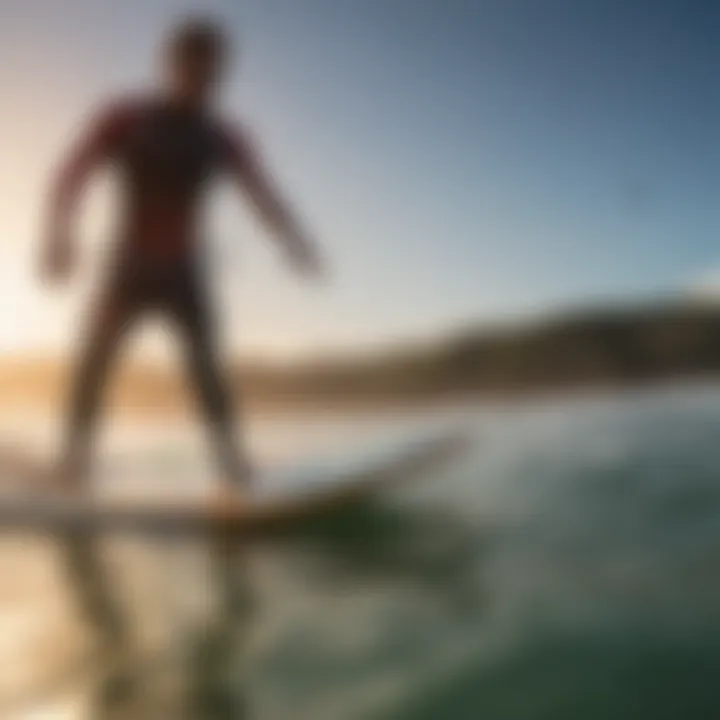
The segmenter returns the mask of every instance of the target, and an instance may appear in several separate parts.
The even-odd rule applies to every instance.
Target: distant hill
[[[428,343],[394,347],[361,360],[333,358],[299,365],[238,365],[231,368],[230,379],[235,392],[242,392],[250,406],[338,405],[421,402],[470,395],[498,395],[624,385],[720,373],[720,305],[669,303],[632,309],[599,308],[558,316],[520,327],[493,329],[468,329]],[[173,411],[193,402],[177,369],[135,365],[122,368],[111,385],[111,404],[140,411]],[[16,360],[0,363],[0,404],[58,402],[67,386],[67,367],[47,360]]]

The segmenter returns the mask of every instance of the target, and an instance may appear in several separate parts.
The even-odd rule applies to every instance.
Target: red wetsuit
[[[146,265],[164,265],[188,259],[198,243],[198,220],[204,193],[212,179],[225,170],[233,174],[242,173],[247,154],[239,138],[234,140],[218,121],[199,110],[188,109],[161,98],[117,101],[101,111],[60,177],[59,194],[72,191],[74,185],[84,177],[88,170],[102,163],[111,163],[118,172],[121,185],[121,218],[118,241],[127,258]]]
[[[203,198],[212,179],[222,172],[241,175],[248,157],[241,140],[233,140],[217,121],[200,111],[188,109],[161,98],[119,101],[100,113],[59,177],[57,200],[60,204],[76,194],[88,171],[100,164],[113,164],[120,182],[120,208],[115,259],[97,305],[93,309],[74,384],[71,405],[69,452],[76,466],[79,455],[85,463],[99,398],[120,340],[129,324],[146,310],[158,310],[180,329],[186,345],[188,366],[218,446],[221,470],[226,477],[237,475],[240,462],[232,447],[232,413],[230,394],[225,388],[217,364],[213,326],[198,249],[202,234],[198,226]]]

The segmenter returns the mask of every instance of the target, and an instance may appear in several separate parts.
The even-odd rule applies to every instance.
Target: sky
[[[693,0],[219,0],[0,0],[0,285],[5,303],[0,311],[0,352],[66,351],[81,328],[82,308],[112,220],[112,186],[100,178],[85,208],[80,239],[87,252],[82,275],[71,290],[47,292],[33,274],[49,172],[95,106],[118,93],[156,83],[158,42],[168,27],[190,12],[209,12],[224,21],[240,45],[238,68],[227,84],[223,113],[252,130],[267,162],[323,248],[332,276],[325,286],[308,286],[291,275],[269,236],[230,187],[219,188],[210,208],[208,243],[215,263],[225,331],[232,347],[250,355],[288,357],[365,348],[442,333],[473,323],[499,322],[584,304],[642,301],[711,285],[720,277],[717,200],[720,183],[720,4]],[[155,347],[151,328],[138,341]]]

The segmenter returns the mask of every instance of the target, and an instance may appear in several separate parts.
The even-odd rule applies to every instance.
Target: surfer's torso
[[[162,98],[118,102],[104,112],[100,126],[101,142],[107,159],[119,174],[121,196],[118,233],[121,250],[136,260],[161,263],[185,260],[194,253],[200,233],[198,227],[204,196],[210,182],[220,171],[239,162],[241,151],[216,120],[200,110],[184,108]]]

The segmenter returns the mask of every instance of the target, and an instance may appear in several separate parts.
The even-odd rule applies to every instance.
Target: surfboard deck
[[[146,501],[136,498],[69,497],[54,493],[9,496],[0,500],[0,527],[31,527],[86,531],[115,530],[152,532],[175,531],[182,532],[204,530],[251,534],[273,531],[304,520],[343,509],[370,497],[378,491],[422,477],[456,455],[468,441],[462,432],[452,431],[403,443],[379,453],[376,457],[336,467],[317,467],[316,474],[323,477],[321,482],[304,482],[314,472],[312,466],[290,471],[290,481],[304,475],[303,482],[289,483],[289,488],[251,494],[237,502],[219,503],[213,500],[178,498]],[[42,464],[17,456],[5,463],[0,460],[1,470],[13,470],[19,478],[32,479],[44,471]]]

